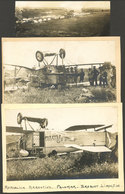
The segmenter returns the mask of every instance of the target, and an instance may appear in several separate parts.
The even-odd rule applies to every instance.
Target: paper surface
[[[3,125],[2,129],[3,161],[3,192],[26,192],[73,191],[124,191],[123,160],[123,143],[122,139],[123,135],[122,120],[122,108],[121,104],[112,104],[95,104],[87,105],[89,104],[81,105],[83,104],[75,105],[42,105],[38,104],[30,105],[2,105],[2,121]],[[7,160],[6,155],[8,147],[6,149],[6,136],[9,134],[6,131],[6,126],[16,127],[21,125],[16,124],[16,117],[19,112],[26,118],[30,116],[36,118],[40,116],[48,119],[48,125],[46,130],[42,129],[41,131],[38,125],[31,122],[29,126],[27,122],[25,127],[25,120],[22,120],[22,124],[23,130],[31,130],[30,125],[35,131],[35,138],[39,131],[43,132],[45,131],[45,142],[46,150],[53,148],[50,146],[56,146],[57,150],[60,154],[59,145],[62,146],[68,142],[76,142],[77,136],[79,140],[77,144],[83,136],[84,141],[83,142],[87,144],[87,142],[92,143],[92,137],[98,152],[98,144],[104,144],[105,140],[106,146],[110,146],[112,150],[113,146],[111,143],[111,137],[105,136],[104,139],[102,135],[106,132],[103,130],[99,132],[94,132],[94,129],[83,130],[82,132],[76,131],[64,131],[67,127],[72,125],[79,124],[102,124],[104,125],[113,124],[114,128],[110,127],[110,128],[106,130],[113,134],[114,132],[118,134],[118,150],[116,155],[118,156],[118,162],[115,162],[115,160],[110,158],[110,162],[102,161],[96,156],[98,158],[98,162],[92,163],[89,168],[95,168],[95,175],[92,175],[89,170],[87,180],[85,173],[87,168],[87,164],[85,166],[80,163],[81,170],[76,177],[76,172],[71,170],[71,165],[73,169],[73,165],[74,157],[76,157],[77,164],[76,167],[77,169],[81,155],[76,155],[82,153],[74,153],[70,154],[65,163],[65,156],[58,156],[55,159],[51,157],[40,158],[23,160],[16,159],[11,161]],[[110,165],[105,169],[106,177],[103,172],[100,178],[98,176],[106,165]],[[42,165],[46,169],[43,175],[38,172],[42,170]],[[54,167],[55,168],[54,173],[56,174],[44,176],[49,172],[52,173]],[[31,138],[29,135],[28,145],[30,147]],[[91,160],[94,160],[95,156],[93,154]],[[91,135],[95,133],[96,134],[95,138]],[[37,168],[38,162],[42,163]],[[34,144],[38,139],[38,135],[36,141],[34,138]],[[107,157],[105,152],[103,157]],[[99,171],[100,164],[102,164],[102,166]],[[87,160],[88,155],[83,161]],[[17,173],[14,176],[15,169]],[[34,175],[31,175],[30,169]],[[33,134],[31,133],[27,133],[28,135]],[[85,136],[90,133],[90,136]],[[70,162],[70,157],[73,159]],[[83,172],[82,168],[84,168],[84,174]],[[87,163],[90,162],[89,158]],[[43,165],[49,165],[46,167]],[[27,163],[22,166],[25,162]],[[112,165],[114,166],[112,170]],[[64,169],[62,172],[62,167]],[[116,173],[117,169],[119,171]],[[83,174],[81,177],[81,172]],[[28,176],[27,173],[30,173]],[[35,168],[35,170],[31,170]]]

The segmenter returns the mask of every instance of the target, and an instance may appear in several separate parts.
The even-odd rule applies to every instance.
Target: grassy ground
[[[115,102],[116,98],[116,90],[108,87],[107,88],[99,87],[89,87],[78,86],[80,87],[73,86],[75,87],[66,88],[62,90],[57,89],[45,88],[38,88],[32,87],[28,90],[30,91],[23,89],[19,89],[13,92],[7,93],[5,93],[4,98],[4,102],[7,103],[85,103],[104,102]]]
[[[36,180],[45,179],[49,179],[76,178],[114,178],[118,177],[118,164],[117,162],[113,162],[109,160],[106,158],[102,160],[95,155],[87,154],[83,156],[79,153],[80,154],[75,154],[68,156],[69,155],[60,157],[62,156],[53,157],[49,158],[50,157],[42,158],[38,158],[35,160],[29,160],[25,161],[21,160],[15,161],[8,161],[7,164],[7,179],[10,180]]]
[[[76,37],[83,36],[96,36],[103,35],[101,36],[109,35],[110,33],[110,14],[107,12],[98,12],[96,13],[92,13],[89,15],[84,16],[80,17],[67,18],[59,20],[53,20],[43,23],[36,24],[30,23],[16,24],[16,35],[19,36],[28,36],[26,37],[32,36],[53,37],[60,36],[72,36]]]

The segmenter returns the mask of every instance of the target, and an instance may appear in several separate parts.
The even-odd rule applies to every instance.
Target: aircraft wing
[[[18,127],[10,126],[6,126],[6,132],[13,133],[21,133],[26,134],[34,132],[31,130],[23,130],[23,127]]]
[[[35,69],[24,66],[19,65],[7,64],[3,64],[6,66],[10,66],[19,68],[23,68],[28,70],[35,71]]]
[[[6,132],[15,133],[23,133],[23,128],[21,127],[7,126],[6,127]]]
[[[105,125],[103,124],[98,124],[94,125],[78,125],[72,126],[64,130],[67,131],[72,131],[83,130],[87,129],[86,130],[88,129],[95,128],[103,127]]]
[[[81,146],[74,144],[66,144],[63,146],[70,148],[76,148],[76,149],[90,152],[111,152],[111,150],[105,146]]]
[[[65,65],[66,67],[75,66],[91,66],[100,65],[98,66],[105,64],[103,63],[90,63],[88,64],[81,64],[69,65]]]

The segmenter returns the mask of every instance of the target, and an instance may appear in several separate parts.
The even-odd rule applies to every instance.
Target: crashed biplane
[[[61,155],[71,153],[85,152],[84,151],[99,153],[104,152],[104,153],[111,152],[115,149],[116,149],[117,143],[117,133],[111,134],[113,133],[108,132],[107,129],[112,127],[112,125],[110,125],[106,126],[102,124],[92,125],[82,125],[72,126],[62,131],[49,130],[47,129],[48,121],[46,118],[41,118],[23,117],[21,113],[19,113],[17,117],[17,122],[20,126],[21,127],[7,126],[6,127],[6,132],[17,134],[18,134],[16,139],[14,135],[8,135],[7,138],[7,158],[12,157],[8,155],[11,153],[11,149],[14,149],[18,151],[19,155],[19,156],[26,157],[41,157],[46,156]],[[39,129],[35,130],[31,123],[39,123]],[[15,141],[12,139],[15,138]]]
[[[4,87],[6,91],[7,81],[9,79],[13,87],[10,88],[13,90],[19,88],[21,84],[25,86],[30,83],[31,86],[37,87],[41,87],[52,86],[52,85],[57,88],[61,86],[62,87],[67,85],[65,84],[77,84],[78,80],[79,72],[80,74],[81,67],[87,66],[90,67],[95,66],[99,66],[97,67],[103,66],[104,63],[81,64],[68,64],[70,65],[65,64],[64,60],[66,56],[66,52],[65,50],[61,48],[58,53],[56,53],[37,51],[35,54],[36,59],[38,63],[37,67],[30,68],[28,67],[17,65],[5,64],[5,66],[10,66],[14,68],[13,73],[13,79],[11,73],[11,77],[7,77],[5,72],[4,81]]]

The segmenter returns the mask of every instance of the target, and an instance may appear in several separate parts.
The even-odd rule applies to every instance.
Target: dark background
[[[111,14],[110,35],[113,36],[121,36],[121,100],[123,103],[123,116],[124,114],[125,106],[124,101],[125,103],[125,0],[111,0]],[[15,1],[13,0],[0,0],[0,46],[1,44],[1,37],[13,37],[16,35],[15,32],[15,16],[14,18],[15,10]],[[1,45],[0,47],[0,75],[1,79],[0,80],[0,85],[1,97],[0,99],[2,104],[2,68],[1,49]],[[2,161],[1,159],[0,166],[0,179],[1,181],[2,179]],[[0,142],[2,142],[2,138],[1,129],[0,132]],[[2,194],[2,184],[0,180],[0,189],[0,190]],[[2,151],[0,148],[0,158],[2,158],[1,150]],[[125,134],[123,129],[124,136],[123,138],[125,141]],[[125,118],[123,124],[124,127],[125,122]],[[0,147],[2,147],[1,145],[0,143]],[[75,193],[77,192],[72,192]],[[81,193],[83,192],[78,192]],[[86,192],[89,193],[91,192]]]

